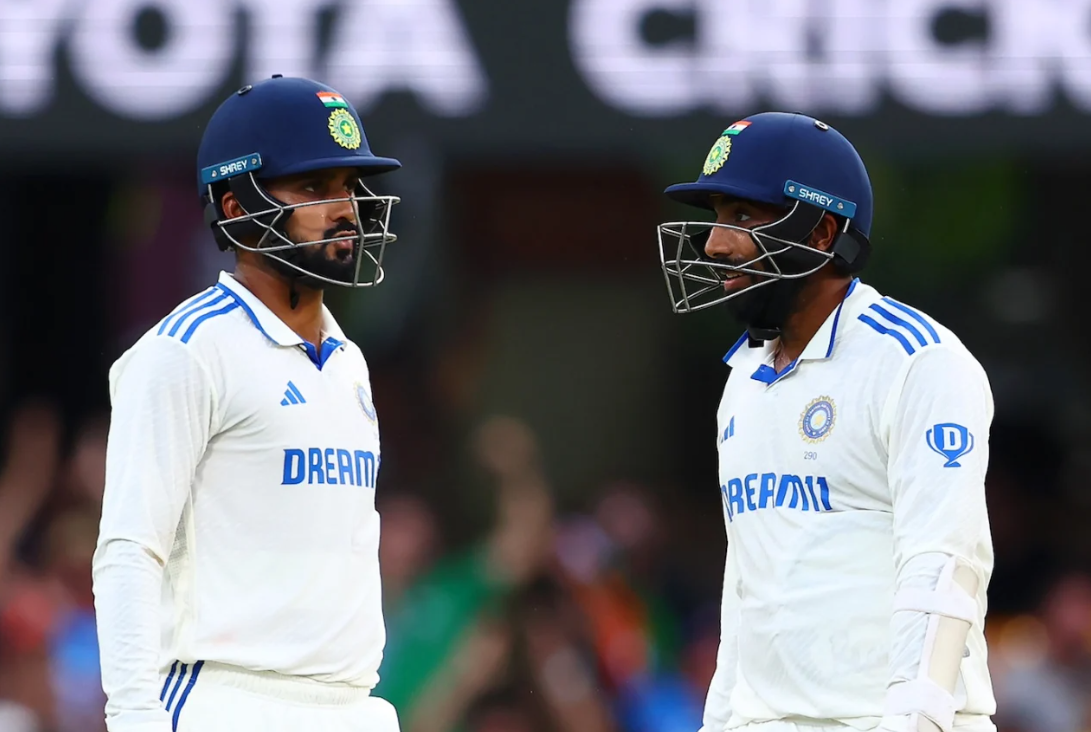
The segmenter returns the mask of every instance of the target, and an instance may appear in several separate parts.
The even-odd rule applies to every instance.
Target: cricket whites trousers
[[[216,663],[198,662],[190,665],[174,663],[163,685],[163,701],[171,718],[174,732],[400,732],[396,710],[388,701],[370,695],[369,689],[321,682],[269,672],[257,672]]]

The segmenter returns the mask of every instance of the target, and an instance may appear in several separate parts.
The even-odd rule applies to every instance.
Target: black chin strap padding
[[[269,227],[275,225],[276,230],[282,234],[292,210],[274,210],[257,218],[238,221],[227,218],[218,202],[213,208],[221,225],[212,227],[218,243],[223,250],[224,246],[218,238],[222,235],[229,248],[233,246],[231,239],[240,240],[251,239],[260,241]],[[246,213],[259,212],[274,209],[282,203],[269,201],[258,188],[258,184],[251,175],[242,175],[226,181],[227,187]],[[224,231],[230,227],[230,238]],[[210,214],[206,208],[206,221]],[[218,197],[222,201],[223,192]]]
[[[778,222],[756,229],[756,233],[796,243],[805,243],[825,215],[825,211],[819,207],[800,202],[790,213]]]
[[[230,189],[244,210],[248,213],[254,213],[268,210],[282,204],[268,200],[262,192],[258,190],[258,185],[251,174],[233,178],[229,180]],[[269,227],[277,217],[277,211],[258,217],[254,221]],[[283,224],[292,212],[288,210],[277,224]]]
[[[772,236],[787,241],[805,243],[826,214],[824,210],[816,206],[800,203],[790,214],[780,221],[768,227],[760,227],[755,231],[760,235]],[[829,251],[838,270],[849,274],[861,271],[867,263],[871,248],[870,243],[865,235],[854,229],[839,233]],[[794,264],[798,267],[810,267],[815,265],[800,249],[794,249],[782,255],[789,264]]]
[[[775,237],[776,241],[762,242],[762,246],[770,253],[770,260],[781,274],[798,274],[819,268],[828,260],[825,254],[807,245],[809,238],[820,222],[825,214],[824,210],[812,205],[799,202],[787,216],[772,224],[756,228],[752,231],[756,237]],[[792,242],[798,246],[787,246],[782,242]]]
[[[871,248],[869,240],[861,232],[850,230],[839,235],[831,248],[838,270],[845,273],[850,274],[861,271],[865,266],[869,257]]]
[[[747,330],[748,344],[752,347],[756,347],[760,346],[766,342],[774,340],[781,335],[781,328],[766,328],[755,326],[748,326]]]
[[[220,220],[220,215],[218,211],[218,207],[215,203],[209,202],[204,206],[204,220],[205,224],[211,231],[214,239],[220,251],[227,251],[232,247],[232,243],[223,230],[218,224]]]

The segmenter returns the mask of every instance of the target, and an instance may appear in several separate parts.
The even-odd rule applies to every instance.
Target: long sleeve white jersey
[[[380,459],[379,432],[365,360],[325,310],[321,347],[306,343],[226,272],[215,286],[183,303],[128,350],[109,371],[112,412],[108,445],[105,498],[93,570],[108,724],[111,732],[158,732],[172,729],[166,706],[179,707],[205,661],[367,688],[374,687],[385,641],[378,558],[379,518],[375,510],[375,488]]]
[[[723,594],[721,641],[717,666],[706,703],[703,732],[716,732],[756,721],[792,718],[836,720],[860,729],[874,728],[882,719],[889,686],[917,677],[928,616],[914,612],[892,612],[897,590],[931,589],[945,558],[956,558],[968,564],[979,577],[976,621],[972,624],[955,694],[956,725],[991,727],[988,716],[995,712],[983,633],[987,584],[994,564],[984,491],[993,403],[985,371],[953,333],[926,316],[856,281],[796,361],[777,374],[772,365],[772,344],[750,343],[745,334],[724,359],[732,369],[718,411],[719,474],[728,542]]]

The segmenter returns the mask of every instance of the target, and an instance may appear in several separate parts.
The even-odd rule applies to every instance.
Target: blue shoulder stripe
[[[891,336],[898,341],[910,356],[916,351],[903,334],[896,330],[889,329],[877,322],[869,316],[865,314],[858,315],[858,320],[865,323],[878,332],[882,334]]]
[[[928,333],[932,338],[936,344],[941,342],[940,336],[931,323],[917,311],[889,297],[884,297],[883,302],[901,311],[919,323]]]
[[[929,345],[929,343],[918,329],[909,322],[895,315],[877,304],[871,304],[870,309],[882,316],[887,321],[895,325],[900,326],[915,338],[919,345],[923,347]]]
[[[184,343],[187,343],[201,324],[208,319],[227,313],[239,307],[238,303],[231,302],[220,309],[206,312],[194,319],[180,340]]]
[[[197,306],[201,303],[207,300],[216,293],[216,288],[213,287],[187,300],[177,307],[163,320],[157,333],[159,335],[164,334],[172,318],[192,307]]]
[[[176,318],[173,324],[167,332],[168,337],[175,337],[186,322],[188,320],[197,313],[207,309],[226,299],[226,295],[221,294],[211,299],[186,309],[180,316]]]
[[[256,328],[271,341],[275,341],[264,329],[256,315],[248,304],[234,292],[220,283],[214,287],[219,289],[233,299],[246,313]]]

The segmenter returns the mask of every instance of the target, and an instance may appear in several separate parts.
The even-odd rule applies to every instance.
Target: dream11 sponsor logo
[[[265,79],[276,73],[320,77],[366,111],[388,91],[407,90],[416,95],[424,109],[437,116],[456,117],[476,113],[488,99],[487,80],[454,0],[342,0],[336,7],[329,43],[318,48],[320,16],[332,6],[327,0],[0,0],[0,116],[31,117],[46,112],[56,93],[56,52],[63,43],[73,77],[90,99],[120,117],[146,121],[166,120],[201,108],[225,82],[239,54],[238,31],[241,10],[247,32],[242,68],[245,80]],[[134,29],[151,12],[162,27],[162,42],[151,48],[143,46]]]
[[[858,116],[875,112],[885,94],[912,110],[939,116],[971,115],[991,111],[1033,116],[1050,110],[1060,91],[1078,109],[1091,110],[1091,0],[572,0],[569,18],[570,43],[575,64],[594,93],[606,103],[636,116],[667,117],[703,110],[728,113],[757,106],[762,100],[784,108]]]

